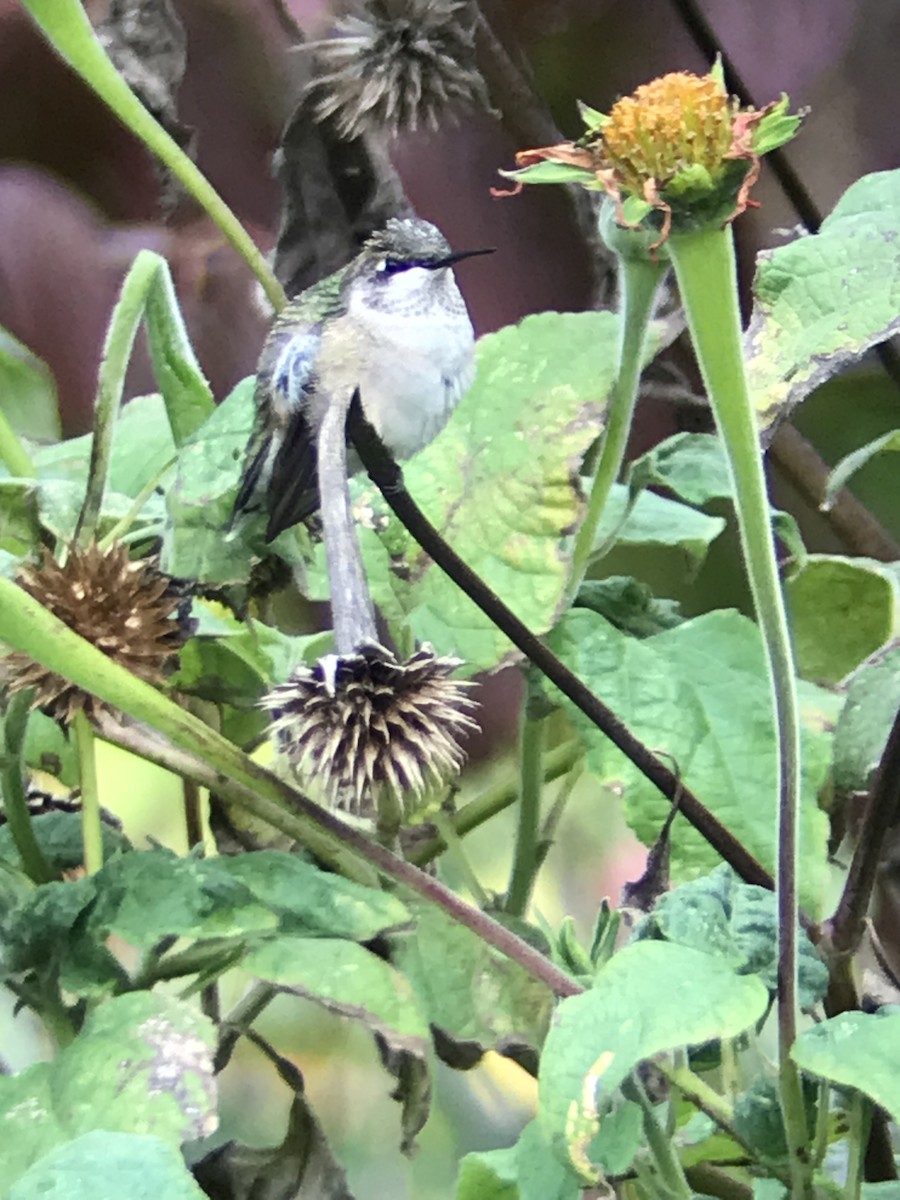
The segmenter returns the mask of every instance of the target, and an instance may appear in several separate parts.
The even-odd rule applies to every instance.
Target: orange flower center
[[[660,190],[678,173],[696,165],[706,168],[714,180],[719,176],[733,141],[734,102],[713,78],[682,72],[669,74],[637,88],[634,94],[617,101],[602,131],[602,151],[607,162],[617,173],[626,189],[640,196],[645,194],[645,183],[652,181]]]

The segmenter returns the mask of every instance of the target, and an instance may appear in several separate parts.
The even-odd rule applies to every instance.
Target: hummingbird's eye
[[[394,258],[387,257],[378,263],[376,270],[381,274],[386,275],[392,275],[404,269],[408,264],[399,260]]]

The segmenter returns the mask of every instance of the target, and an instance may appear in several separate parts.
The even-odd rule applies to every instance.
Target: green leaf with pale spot
[[[802,1032],[793,1045],[791,1056],[801,1069],[840,1086],[856,1089],[884,1108],[895,1122],[900,1121],[900,1008],[892,1005],[875,1013],[849,1012],[827,1020]]]
[[[211,1052],[216,1042],[215,1028],[195,1007],[160,994],[141,991],[109,999],[90,1012],[79,1035],[50,1062],[38,1064],[14,1076],[0,1076],[0,1140],[3,1150],[3,1181],[7,1187],[56,1146],[94,1130],[155,1135],[177,1149],[183,1142],[210,1135],[216,1127],[216,1089]]]
[[[125,1197],[132,1200],[204,1200],[204,1194],[190,1174],[180,1153],[170,1145],[156,1137],[102,1130],[87,1133],[53,1150],[33,1165],[9,1192],[9,1200],[121,1200]]]
[[[49,367],[7,330],[0,326],[0,394],[3,412],[16,432],[32,441],[57,441],[61,435],[61,429],[55,382]]]
[[[804,677],[824,683],[838,683],[890,639],[900,634],[900,572],[895,564],[885,564],[871,559],[811,554],[802,568],[787,581],[786,590],[798,670]]]
[[[693,949],[660,942],[641,942],[625,947],[600,971],[593,990],[561,1001],[543,1049],[539,1079],[539,1117],[554,1152],[589,1185],[600,1181],[600,1166],[591,1157],[591,1146],[618,1087],[639,1063],[663,1051],[701,1044],[712,1039],[734,1037],[751,1026],[764,1014],[770,998],[759,978],[737,975],[725,961]]]
[[[850,187],[817,233],[761,254],[754,286],[755,304],[745,339],[750,389],[761,423],[766,428],[798,404],[821,383],[900,330],[900,170],[866,175]]]
[[[734,611],[716,611],[639,641],[624,634],[595,613],[576,609],[565,617],[550,638],[552,648],[657,755],[668,756],[687,786],[770,872],[775,873],[777,779],[770,693],[760,637],[756,625]],[[819,915],[826,878],[827,820],[816,799],[830,766],[830,729],[840,707],[840,699],[812,685],[800,683],[800,698],[803,741],[800,828],[800,886],[803,906],[810,915]],[[671,806],[644,777],[584,716],[563,700],[586,745],[589,768],[606,784],[623,789],[628,823],[648,846],[655,842]],[[711,870],[720,860],[701,835],[680,815],[672,826],[672,872],[676,880],[692,879]]]
[[[600,432],[615,371],[618,321],[611,313],[564,314],[547,311],[478,340],[476,380],[440,436],[403,468],[408,491],[451,546],[536,634],[549,629],[555,620],[567,581],[568,561],[563,538],[576,527],[584,507],[578,472],[584,453]],[[419,549],[395,519],[390,521],[380,543],[373,535],[363,539],[363,552],[375,602],[391,617],[407,613],[415,636],[463,659],[472,670],[496,667],[510,652],[510,644],[494,625]],[[370,484],[356,481],[353,491],[358,510],[370,507],[380,518],[385,506]],[[388,554],[403,560],[401,572],[391,573]]]

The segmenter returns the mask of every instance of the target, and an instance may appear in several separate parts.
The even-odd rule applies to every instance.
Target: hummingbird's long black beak
[[[477,249],[460,251],[452,253],[444,258],[430,265],[434,269],[442,268],[451,266],[464,259],[472,257],[494,253],[496,251],[495,247]]]

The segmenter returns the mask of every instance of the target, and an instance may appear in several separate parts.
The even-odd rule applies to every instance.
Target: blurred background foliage
[[[64,436],[89,430],[102,339],[119,284],[139,248],[149,247],[169,259],[193,344],[218,399],[253,370],[268,319],[247,269],[203,214],[181,196],[171,196],[147,151],[49,50],[16,0],[0,0],[0,324],[48,367],[58,394]],[[810,113],[788,156],[814,208],[826,214],[849,184],[865,172],[900,166],[896,50],[900,40],[900,8],[894,0],[697,0],[697,5],[653,0],[482,0],[482,7],[511,58],[529,64],[538,90],[565,136],[578,136],[577,99],[603,111],[637,84],[668,70],[704,71],[710,63],[697,41],[698,14],[760,105],[784,92]],[[510,1144],[532,1111],[534,1083],[522,1070],[493,1055],[467,1076],[440,1069],[437,1111],[424,1131],[417,1159],[398,1167],[399,1116],[367,1033],[296,999],[282,996],[266,1015],[260,1029],[295,1056],[325,1130],[359,1200],[387,1195],[448,1196],[459,1156],[469,1150]],[[475,113],[436,132],[406,132],[393,141],[390,155],[418,214],[438,224],[455,247],[496,245],[490,271],[462,268],[459,277],[480,334],[540,310],[581,310],[592,305],[592,274],[571,206],[560,189],[529,189],[515,201],[497,201],[488,191],[521,144],[488,114]],[[186,36],[186,67],[178,95],[178,116],[200,167],[265,251],[275,247],[282,203],[271,162],[304,80],[303,54],[292,50],[298,27],[309,41],[326,34],[341,6],[321,0],[174,0]],[[644,852],[625,829],[615,796],[598,809],[594,790],[577,785],[549,858],[534,907],[552,924],[571,912],[586,937],[600,901],[640,873]],[[796,427],[827,463],[897,425],[897,386],[874,357],[859,370],[824,386],[797,414]],[[608,573],[638,575],[694,613],[727,603],[748,609],[734,536],[719,539],[698,573],[678,554],[619,547],[604,564]],[[131,837],[185,848],[176,780],[103,747],[103,803],[121,816]],[[244,1042],[223,1078],[222,1137],[273,1145],[283,1134],[289,1093],[254,1047]],[[461,801],[504,768],[515,741],[521,682],[515,670],[491,679]],[[846,550],[835,528],[818,513],[801,452],[778,437],[773,452],[775,501],[798,517],[809,550]],[[757,252],[790,237],[800,218],[767,164],[755,196],[762,202],[736,226],[747,280]],[[677,431],[710,428],[705,408],[668,398],[657,387],[641,399],[630,450],[635,456]],[[505,887],[514,825],[509,811],[466,840],[471,861],[486,889]],[[888,486],[897,467],[885,454],[854,479],[854,491],[894,536],[900,524],[900,490]],[[14,1069],[46,1051],[24,1014],[15,1020],[7,1003],[0,1026],[3,1059]],[[140,348],[128,375],[130,397],[154,390],[148,355]],[[223,1007],[233,1003],[246,981],[236,976],[223,987]],[[108,14],[109,0],[85,0],[95,24]],[[442,867],[450,884],[464,888],[451,859]]]

